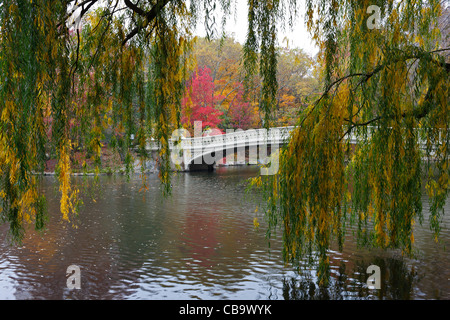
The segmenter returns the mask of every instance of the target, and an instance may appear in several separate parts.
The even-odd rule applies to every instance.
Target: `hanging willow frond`
[[[299,265],[308,257],[311,262],[318,258],[318,274],[321,284],[326,285],[330,274],[328,250],[335,244],[342,249],[346,226],[351,221],[357,224],[357,240],[359,244],[383,248],[400,248],[405,255],[413,253],[414,235],[414,223],[422,221],[422,180],[424,176],[431,205],[429,223],[437,241],[443,207],[449,193],[449,141],[450,137],[449,82],[448,62],[439,54],[450,50],[442,45],[437,20],[442,13],[441,3],[437,1],[307,1],[307,25],[321,50],[318,56],[322,65],[323,95],[306,109],[289,143],[283,150],[280,157],[280,170],[276,176],[266,177],[265,187],[269,201],[268,214],[272,229],[282,224],[285,260]],[[368,5],[378,5],[382,14],[379,29],[368,29]],[[350,144],[349,136],[356,137],[357,143]]]

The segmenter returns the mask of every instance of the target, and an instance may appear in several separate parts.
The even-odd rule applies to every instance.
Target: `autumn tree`
[[[274,117],[277,126],[295,125],[300,115],[304,108],[319,95],[320,91],[318,79],[315,79],[314,72],[317,67],[315,60],[307,54],[301,49],[297,48],[289,48],[288,44],[284,47],[278,47],[277,79],[278,87],[276,106],[274,112]]]
[[[246,129],[259,127],[257,116],[256,108],[250,104],[244,96],[245,89],[243,85],[244,78],[244,74],[241,63],[242,45],[235,40],[232,36],[226,36],[219,39],[213,39],[209,41],[204,38],[199,38],[196,42],[193,49],[193,55],[198,65],[208,67],[211,71],[211,76],[213,80],[216,94],[221,97],[217,101],[217,107],[223,114],[222,118],[221,129],[238,128]],[[239,127],[240,122],[243,126]]]
[[[262,80],[258,73],[254,75],[251,84],[247,83],[247,88],[244,88],[245,73],[242,67],[242,54],[243,47],[231,36],[225,36],[224,38],[209,40],[199,37],[194,46],[193,55],[199,67],[207,66],[211,71],[216,93],[223,97],[218,102],[218,108],[224,113],[222,126],[225,130],[229,126],[235,128],[239,120],[231,120],[231,115],[238,115],[246,117],[247,128],[256,128],[261,127],[264,114],[259,108],[261,97]],[[273,115],[274,125],[291,125],[295,123],[300,111],[307,105],[307,100],[311,101],[318,92],[318,81],[314,76],[315,60],[300,49],[277,44],[276,48],[277,60],[276,78],[279,86],[276,98],[276,103]],[[256,64],[254,68],[260,68]]]
[[[297,264],[307,258],[318,259],[318,276],[321,284],[326,284],[330,275],[328,251],[333,244],[342,249],[348,223],[357,224],[357,244],[382,248],[397,248],[407,255],[413,253],[414,223],[422,223],[422,180],[430,200],[429,225],[437,242],[445,203],[449,192],[449,141],[450,137],[449,82],[450,63],[447,59],[449,48],[442,45],[438,20],[443,11],[441,1],[307,1],[307,25],[320,49],[319,62],[322,66],[323,92],[302,114],[288,146],[282,150],[280,157],[280,169],[277,175],[267,178],[263,184],[268,192],[268,215],[271,228],[282,225],[285,260]],[[262,182],[257,178],[254,182],[258,184]],[[380,14],[372,16],[378,9]]]
[[[74,147],[87,148],[98,157],[106,127],[116,129],[125,147],[131,145],[131,136],[136,135],[139,149],[144,149],[147,139],[153,137],[161,143],[160,175],[167,193],[170,187],[169,180],[170,161],[168,141],[173,129],[179,127],[181,98],[186,76],[190,71],[188,50],[191,43],[192,16],[189,11],[197,7],[199,3],[191,2],[190,9],[182,2],[165,0],[148,2],[139,6],[129,1],[32,1],[13,0],[0,3],[0,173],[1,221],[9,224],[12,240],[21,240],[25,223],[34,221],[37,228],[42,228],[45,214],[45,199],[38,189],[40,174],[44,169],[47,150],[52,149],[56,152],[62,218],[70,221],[78,207],[78,191],[71,178],[70,152]],[[131,164],[131,155],[127,152],[126,163]]]
[[[210,74],[211,72],[209,68],[203,67],[196,70],[186,87],[184,96],[182,102],[182,113],[183,111],[182,123],[193,132],[194,124],[197,120],[202,122],[202,130],[206,128],[217,128],[221,121],[220,117],[223,113],[216,109],[216,104],[220,96],[215,93],[214,83]]]
[[[254,110],[250,104],[250,103],[245,100],[244,89],[242,83],[234,83],[234,91],[233,98],[228,102],[228,106],[226,114],[227,127],[235,129],[241,129],[245,130],[250,129],[255,127],[251,126],[255,123],[254,119],[256,115],[255,116]]]
[[[449,76],[448,47],[442,45],[439,21],[444,9],[441,1],[347,0],[306,0],[307,26],[320,49],[319,60],[323,93],[302,112],[289,144],[281,151],[279,174],[255,179],[267,190],[269,231],[278,226],[282,227],[285,261],[298,265],[306,257],[319,258],[318,275],[323,285],[329,277],[328,251],[334,241],[342,248],[348,220],[358,224],[358,243],[384,248],[400,248],[407,254],[413,250],[415,222],[422,222],[421,182],[424,175],[431,206],[429,222],[437,240],[443,207],[449,191]],[[45,199],[39,191],[37,173],[42,173],[47,145],[51,144],[57,153],[62,216],[68,220],[77,208],[77,190],[71,180],[70,152],[73,147],[70,125],[75,116],[80,118],[84,139],[96,152],[104,130],[103,121],[111,117],[111,127],[118,128],[125,144],[129,146],[132,133],[138,136],[139,148],[144,149],[147,138],[154,138],[160,142],[160,176],[164,191],[170,192],[170,162],[169,137],[173,129],[180,127],[182,98],[185,84],[192,70],[192,30],[201,18],[211,38],[216,26],[214,18],[215,10],[221,9],[225,18],[232,15],[232,0],[181,1],[165,0],[138,1],[122,0],[63,0],[5,0],[0,5],[0,184],[1,220],[8,223],[14,240],[22,237],[25,223],[34,221],[37,228],[44,226]],[[263,127],[271,127],[279,93],[277,35],[281,25],[292,26],[298,14],[298,2],[294,0],[249,0],[247,38],[242,50],[243,82],[247,92],[258,85],[258,105]],[[82,29],[75,26],[75,36],[70,35],[68,21],[75,15],[86,24]],[[52,119],[51,138],[47,137],[46,117]],[[357,138],[353,153],[348,136]]]
[[[218,39],[212,39],[200,38],[196,39],[192,52],[199,67],[208,67],[211,71],[211,76],[220,94],[224,95],[228,85],[235,82],[242,82],[243,74],[240,67],[242,50],[242,45],[231,36],[226,36]]]

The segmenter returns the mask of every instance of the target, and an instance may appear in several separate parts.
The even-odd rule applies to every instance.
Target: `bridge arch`
[[[272,149],[278,149],[280,144],[268,144],[264,142],[262,143],[255,143],[238,146],[226,146],[212,150],[205,150],[201,153],[198,153],[189,159],[187,165],[189,171],[200,171],[205,170],[212,171],[217,162],[225,158],[227,163],[255,164],[261,163],[266,164],[272,152]],[[248,163],[247,162],[247,156],[248,158]]]
[[[171,150],[171,158],[174,169],[183,171],[198,170],[212,170],[219,159],[224,158],[237,158],[237,161],[245,161],[245,152],[253,156],[250,164],[256,164],[265,160],[270,154],[273,148],[277,148],[288,141],[290,137],[290,133],[295,127],[280,127],[278,128],[264,129],[234,130],[225,134],[189,138],[185,138],[180,130],[176,131],[169,141],[169,146]],[[154,151],[159,149],[159,143],[153,140],[147,148]]]

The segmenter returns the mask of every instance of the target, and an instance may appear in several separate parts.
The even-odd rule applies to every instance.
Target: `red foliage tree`
[[[195,121],[202,121],[202,130],[207,127],[212,128],[216,128],[223,120],[219,118],[223,113],[215,108],[216,103],[220,96],[215,94],[214,89],[214,83],[210,74],[211,72],[209,68],[206,67],[202,68],[198,68],[186,87],[186,90],[182,102],[182,112],[183,110],[182,123],[185,124],[191,130]]]
[[[242,83],[236,83],[235,86],[237,86],[237,93],[229,104],[228,110],[229,126],[235,129],[241,129],[245,130],[250,129],[251,125],[254,121],[252,119],[254,115],[252,111],[252,108],[250,104],[244,100],[244,91]]]

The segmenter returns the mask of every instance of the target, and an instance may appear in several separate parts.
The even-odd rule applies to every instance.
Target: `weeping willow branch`
[[[171,0],[163,0],[159,1],[147,12],[141,9],[135,5],[130,2],[132,1],[126,0],[125,4],[136,13],[144,18],[145,18],[145,22],[141,25],[135,26],[128,34],[123,41],[121,45],[124,45],[131,39],[138,34],[140,30],[145,29],[151,21],[153,21],[157,16],[170,1]]]
[[[450,51],[450,48],[445,48],[426,52],[414,46],[411,50],[416,52],[413,54],[409,53],[405,53],[403,57],[398,57],[385,64],[381,64],[376,67],[370,73],[353,73],[340,78],[332,82],[326,89],[316,102],[314,106],[303,120],[300,125],[305,121],[306,117],[312,112],[322,99],[326,97],[332,88],[339,85],[346,80],[355,77],[360,77],[362,78],[352,90],[355,91],[364,83],[376,74],[380,72],[390,65],[392,65],[402,61],[407,61],[413,59],[416,61],[424,58],[431,61],[439,67],[444,68],[448,74],[450,71],[450,63],[446,63],[432,58],[430,60],[430,54],[448,51]],[[408,113],[402,113],[403,118],[410,116],[420,119],[426,116],[433,106],[431,102],[432,97],[431,94],[432,90],[429,88],[425,97],[424,102],[421,107],[414,110]],[[340,141],[356,127],[367,126],[384,118],[381,116],[376,116],[374,118],[361,123],[356,123],[351,120],[352,119],[344,118],[344,120],[352,125],[349,128],[339,140]],[[389,118],[393,120],[393,117]],[[358,112],[362,109],[360,108]]]
[[[356,242],[362,246],[401,249],[403,253],[410,254],[414,243],[413,226],[416,219],[421,219],[422,155],[415,128],[421,126],[421,137],[426,136],[427,145],[426,156],[429,160],[432,151],[437,170],[427,176],[427,188],[431,201],[430,226],[436,238],[439,232],[439,218],[449,190],[449,173],[448,156],[450,112],[448,108],[448,64],[437,54],[450,50],[446,48],[440,49],[435,21],[441,11],[439,2],[400,2],[394,7],[391,1],[378,1],[384,16],[381,30],[368,30],[366,23],[368,17],[365,12],[371,1],[365,0],[356,2],[347,0],[319,1],[307,0],[308,28],[320,47],[319,62],[322,66],[321,77],[325,80],[324,93],[306,109],[289,143],[280,155],[280,170],[276,176],[253,179],[255,185],[262,185],[267,195],[267,214],[270,230],[281,224],[283,232],[283,256],[285,261],[300,266],[309,257],[308,261],[318,261],[316,267],[320,284],[328,283],[330,259],[328,251],[333,241],[342,247],[348,217],[357,224]],[[352,151],[340,141],[356,127],[366,127],[374,122],[378,125],[369,137],[364,129],[356,133],[362,139]],[[412,67],[408,68],[411,59],[417,60],[410,83],[406,80]],[[413,17],[422,23],[419,31],[413,21]]]

